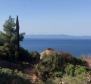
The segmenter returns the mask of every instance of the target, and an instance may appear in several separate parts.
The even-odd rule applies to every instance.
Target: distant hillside
[[[40,39],[91,39],[91,36],[77,36],[65,35],[26,35],[25,38],[29,38]]]

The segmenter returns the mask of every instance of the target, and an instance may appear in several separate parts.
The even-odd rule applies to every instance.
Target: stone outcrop
[[[47,48],[47,49],[40,53],[40,59],[41,59],[48,56],[53,56],[57,55],[57,53],[54,49],[50,48]]]

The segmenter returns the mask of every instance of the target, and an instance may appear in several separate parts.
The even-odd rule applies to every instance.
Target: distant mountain
[[[32,38],[37,39],[91,39],[91,36],[77,36],[65,35],[26,35],[25,38],[29,38],[34,39]]]

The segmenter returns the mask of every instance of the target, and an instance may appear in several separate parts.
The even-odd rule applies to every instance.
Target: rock
[[[57,53],[54,49],[50,48],[47,48],[47,49],[40,53],[40,59],[43,59],[44,57],[57,55]]]

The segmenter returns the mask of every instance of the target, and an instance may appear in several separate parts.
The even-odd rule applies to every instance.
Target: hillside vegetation
[[[17,15],[16,24],[13,17],[12,19],[11,15],[8,20],[7,19],[3,27],[3,32],[0,32],[0,84],[91,84],[91,65],[90,67],[91,62],[90,58],[82,57],[84,58],[77,58],[66,52],[63,52],[57,51],[53,49],[49,48],[44,51],[40,53],[39,53],[36,51],[30,52],[27,50],[21,47],[20,42],[23,41],[24,35],[24,33],[20,33],[19,30],[20,30],[18,17]]]

